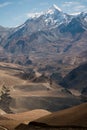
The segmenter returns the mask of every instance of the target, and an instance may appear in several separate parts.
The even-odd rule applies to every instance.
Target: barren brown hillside
[[[43,110],[39,109],[41,110],[37,109],[39,110],[34,110],[27,112],[16,114],[6,114],[0,115],[0,126],[2,126],[10,130],[12,130],[18,125],[21,123],[23,123],[28,124],[29,122],[39,118],[45,116],[49,114],[50,114],[52,113],[45,110]]]
[[[68,109],[53,113],[49,115],[39,119],[34,122],[41,123],[42,123],[52,126],[80,126],[87,127],[87,103],[83,103],[85,104],[82,104],[78,106],[73,107]]]
[[[53,113],[38,119],[34,121],[29,123],[28,125],[24,124],[20,124],[20,125],[16,127],[16,130],[87,130],[87,103],[85,103],[78,106],[74,107],[68,109]]]

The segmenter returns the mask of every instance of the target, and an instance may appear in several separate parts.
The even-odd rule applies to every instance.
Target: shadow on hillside
[[[17,128],[16,126],[15,130],[87,130],[87,127],[81,126],[50,126],[44,123],[31,122],[27,125],[23,124],[20,124]]]

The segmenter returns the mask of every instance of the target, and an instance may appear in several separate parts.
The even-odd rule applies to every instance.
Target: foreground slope
[[[21,124],[15,128],[17,129],[15,130],[40,130],[38,129],[43,130],[87,130],[87,103],[85,103],[78,106],[74,107],[73,107],[69,109],[64,110],[56,112],[51,114],[38,119],[34,121],[29,123],[28,125],[22,124]]]
[[[51,112],[41,109],[36,109],[38,110],[34,110],[26,112],[15,114],[4,114],[3,116],[8,118],[9,119],[17,120],[23,122],[24,121],[28,121],[26,122],[32,121],[38,118],[45,116],[49,114],[51,114]]]
[[[57,112],[54,113],[44,117],[37,120],[36,121],[37,123],[42,122],[40,123],[44,123],[51,126],[80,126],[87,127],[87,103],[83,103],[85,104],[82,104],[78,106],[73,107],[68,109]]]
[[[16,114],[6,114],[0,115],[0,126],[2,126],[6,128],[7,129],[12,130],[18,125],[21,123],[25,123],[25,124],[29,123],[29,122],[37,119],[41,117],[45,116],[52,113],[50,113],[50,112],[45,110],[39,109],[38,110],[34,110],[22,113]]]

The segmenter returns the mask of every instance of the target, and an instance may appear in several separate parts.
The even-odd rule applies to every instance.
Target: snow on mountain
[[[81,12],[78,16],[80,17],[78,18],[85,20],[87,23],[87,13],[85,12]]]
[[[72,13],[69,15],[75,16],[79,15],[81,12],[74,12],[76,13]]]
[[[50,14],[54,14],[55,11],[57,11],[57,13],[63,12],[62,11],[59,7],[54,4],[52,7],[50,7],[46,13]]]
[[[27,31],[25,30],[29,31],[27,32],[31,34],[33,32],[40,31],[42,30],[55,28],[61,26],[63,24],[64,26],[68,26],[68,25],[71,21],[72,25],[74,20],[75,21],[74,19],[73,21],[73,18],[76,19],[77,22],[79,22],[79,24],[82,23],[81,26],[83,26],[83,28],[87,28],[87,13],[82,13],[70,15],[66,13],[65,13],[58,7],[55,4],[47,10],[43,12],[36,13],[32,13],[28,14],[29,19],[22,25],[16,28],[15,31],[17,31],[23,28],[23,30]]]
[[[54,26],[54,25],[58,26],[64,22],[67,22],[68,23],[70,19],[69,15],[68,15],[64,13],[63,12],[61,9],[54,4],[54,5],[47,10],[48,11],[37,13],[32,13],[28,14],[29,20],[28,19],[28,23],[30,19],[31,20],[32,18],[32,20],[36,20],[38,18],[39,19],[40,17],[40,20],[43,19],[43,23],[44,22],[46,26],[52,26],[50,25]]]
[[[53,6],[49,8],[46,12],[42,12],[30,13],[27,14],[28,18],[37,18],[41,16],[42,15],[50,14],[50,15],[55,13],[57,10],[57,13],[63,12],[62,11],[59,7],[54,4],[53,5]]]
[[[54,9],[56,9],[61,12],[62,11],[59,7],[54,4],[53,5]]]
[[[37,13],[29,13],[28,12],[27,17],[31,19],[32,18],[37,18],[41,16],[42,14],[43,16],[43,12],[39,12]]]
[[[65,19],[65,15],[60,8],[55,5],[54,5],[46,11],[44,15],[45,17],[46,26],[47,25],[55,25],[56,23],[59,24]]]
[[[48,56],[47,58],[52,55],[52,58],[58,56],[58,54],[63,54],[68,52],[69,54],[73,53],[73,54],[78,52],[79,53],[87,47],[86,37],[87,33],[87,20],[86,22],[87,17],[87,13],[81,13],[77,15],[73,15],[73,16],[63,12],[60,8],[55,5],[54,5],[46,11],[44,12],[32,14],[31,16],[25,23],[18,27],[14,28],[14,30],[8,35],[7,35],[6,39],[2,38],[4,39],[1,43],[1,44],[7,52],[13,53],[16,54],[29,54],[29,56],[33,54],[33,57],[37,56],[42,56],[42,58]],[[3,33],[0,35],[4,35]],[[77,44],[72,44],[75,43]],[[61,61],[60,58],[59,60]]]

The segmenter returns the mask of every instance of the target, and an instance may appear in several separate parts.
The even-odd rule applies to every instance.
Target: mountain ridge
[[[87,25],[87,13],[82,13],[73,16],[63,12],[55,5],[49,9],[45,12],[40,14],[39,17],[34,18],[30,18],[21,25],[15,28],[11,29],[10,30],[10,34],[9,32],[3,40],[1,36],[1,40],[0,45],[2,47],[3,51],[1,54],[1,56],[0,61],[4,61],[8,62],[17,63],[23,65],[37,64],[37,66],[43,63],[43,61],[46,61],[46,65],[48,65],[47,60],[48,58],[50,64],[51,60],[53,64],[59,64],[61,60],[61,64],[73,65],[74,66],[79,65],[77,58],[82,52],[86,51],[86,47],[87,47],[86,43]],[[16,56],[22,56],[21,61],[19,60],[21,59]],[[16,57],[14,60],[14,56]],[[39,60],[39,64],[38,63]]]

